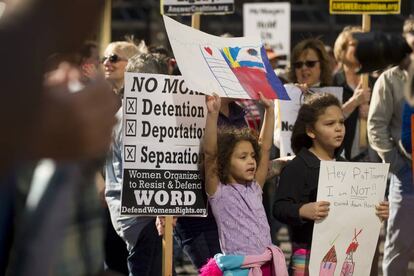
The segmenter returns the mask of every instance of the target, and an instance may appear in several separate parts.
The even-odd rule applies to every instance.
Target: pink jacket
[[[248,269],[248,276],[262,276],[261,266],[268,262],[272,260],[272,276],[288,276],[288,274],[284,255],[282,251],[276,246],[273,245],[268,247],[264,253],[260,255],[249,255],[243,256],[243,261],[237,265],[237,261],[235,262],[231,261],[231,259],[240,259],[241,256],[233,255],[229,255],[217,254],[214,258],[210,259],[208,263],[202,268],[200,276],[222,276],[224,271],[232,271],[234,276],[241,275],[246,275],[246,269]],[[220,263],[221,267],[217,264]],[[223,264],[229,264],[227,266]]]

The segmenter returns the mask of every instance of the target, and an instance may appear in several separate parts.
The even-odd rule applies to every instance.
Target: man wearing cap
[[[414,214],[414,186],[412,180],[412,174],[411,161],[406,158],[402,153],[398,145],[401,137],[402,114],[404,101],[404,87],[407,77],[405,70],[400,66],[396,66],[382,73],[376,82],[373,90],[368,117],[368,136],[371,147],[378,153],[384,162],[390,163],[390,183],[389,192],[390,214],[388,220],[384,249],[383,268],[383,276],[400,275],[407,275],[408,266],[414,247],[414,223],[412,219]],[[414,50],[414,17],[411,17],[405,21],[403,29],[403,35]]]

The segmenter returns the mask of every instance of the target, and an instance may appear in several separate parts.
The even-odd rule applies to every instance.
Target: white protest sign
[[[320,172],[319,176],[317,201],[330,201],[330,208],[328,216],[320,222],[316,222],[314,226],[309,271],[310,275],[345,275],[362,276],[369,275],[373,258],[377,244],[381,225],[380,219],[375,215],[375,205],[384,200],[389,164],[377,163],[368,163],[321,161]]]
[[[289,156],[294,154],[291,148],[291,141],[290,143],[294,123],[295,123],[298,113],[300,107],[304,99],[304,95],[300,89],[296,86],[292,84],[286,84],[285,88],[288,95],[291,100],[289,101],[283,101],[275,100],[275,119],[274,142],[275,146],[280,149],[280,156]],[[332,94],[337,97],[341,104],[342,102],[343,87],[312,87],[311,89],[313,93],[328,93]]]
[[[163,16],[165,25],[171,46],[178,65],[188,87],[194,90],[202,92],[210,95],[216,93],[222,97],[259,99],[259,92],[269,99],[288,99],[286,92],[282,84],[275,74],[267,58],[265,50],[259,39],[243,38],[226,38],[214,36],[200,31],[182,24],[166,16]]]
[[[276,3],[246,3],[243,7],[243,24],[244,36],[252,37],[255,36],[259,36],[263,43],[267,45],[274,50],[277,55],[286,55],[289,60],[290,50],[290,41],[291,37],[290,33],[291,27],[290,4],[289,2],[278,2]]]
[[[175,215],[198,216],[206,215],[205,195],[198,167],[201,161],[199,150],[200,139],[204,136],[206,111],[205,102],[205,96],[186,87],[182,78],[165,75],[130,73],[125,73],[125,92],[123,106],[124,112],[123,127],[123,187],[121,201],[121,215]]]
[[[199,14],[228,14],[234,12],[234,0],[204,0],[200,1],[188,0],[161,0],[161,14],[170,15],[190,15],[198,13]]]

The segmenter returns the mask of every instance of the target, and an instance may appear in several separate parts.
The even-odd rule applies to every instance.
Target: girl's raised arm
[[[206,104],[208,112],[207,114],[203,149],[204,147],[204,158],[205,180],[205,188],[208,195],[212,196],[216,191],[219,182],[219,178],[217,172],[217,122],[219,114],[221,103],[221,99],[217,94],[213,94],[213,96],[206,96]]]
[[[262,188],[265,182],[268,170],[270,152],[273,140],[274,122],[274,101],[266,98],[259,92],[261,102],[262,102],[265,108],[265,112],[264,121],[259,138],[259,142],[261,146],[261,154],[259,162],[257,167],[256,178],[257,182]]]

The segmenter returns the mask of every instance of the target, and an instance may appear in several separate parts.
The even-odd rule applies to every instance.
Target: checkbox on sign
[[[136,146],[134,145],[125,145],[124,150],[124,158],[125,162],[135,162],[136,150]]]
[[[137,114],[137,99],[135,98],[127,97],[126,100],[126,114]]]
[[[136,120],[127,119],[126,122],[126,129],[125,127],[126,134],[124,135],[129,136],[136,136]]]

